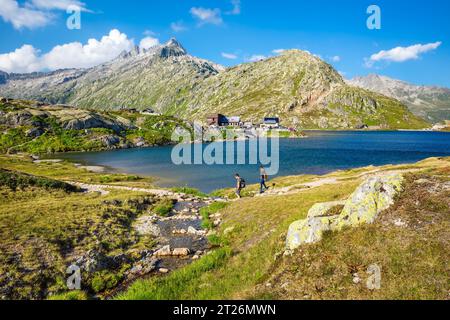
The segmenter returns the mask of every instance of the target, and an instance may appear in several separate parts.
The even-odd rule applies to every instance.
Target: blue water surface
[[[411,163],[431,157],[445,157],[450,156],[450,133],[436,132],[314,132],[307,132],[309,138],[301,139],[281,139],[280,144],[280,168],[277,176],[282,176],[302,174],[323,174],[337,170],[376,165]],[[234,174],[239,173],[249,183],[258,183],[258,165],[174,165],[171,159],[172,147],[163,147],[82,153],[71,153],[57,156],[62,158],[85,164],[107,166],[117,171],[126,173],[159,177],[158,183],[161,187],[182,186],[191,186],[206,192],[210,192],[217,189],[234,186]]]

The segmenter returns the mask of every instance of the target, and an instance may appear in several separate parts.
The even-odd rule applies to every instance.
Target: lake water
[[[450,133],[428,132],[308,132],[308,139],[284,139],[280,141],[280,168],[278,176],[305,174],[323,174],[342,169],[347,169],[375,165],[413,163],[431,157],[450,156]],[[231,187],[235,185],[234,174],[238,173],[246,179],[247,183],[258,183],[258,165],[174,165],[171,160],[172,146],[152,148],[121,150],[101,152],[64,154],[57,157],[85,164],[107,166],[118,172],[159,177],[158,185],[162,187],[179,186],[191,186],[207,192],[226,187]]]

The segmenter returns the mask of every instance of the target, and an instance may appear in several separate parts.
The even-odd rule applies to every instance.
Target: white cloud
[[[287,50],[285,49],[276,49],[271,52],[275,54],[280,54],[284,52],[285,51]]]
[[[38,56],[38,52],[33,46],[29,45],[23,45],[23,46],[10,53],[0,55],[0,70],[8,72],[25,73],[33,72],[40,70],[40,66],[41,62]]]
[[[383,61],[381,60],[392,62],[404,62],[410,60],[415,60],[419,58],[420,54],[428,52],[437,49],[443,42],[434,42],[436,43],[422,44],[418,44],[407,47],[397,47],[390,50],[383,50],[371,56],[370,59],[366,59],[366,64],[369,68],[376,62]]]
[[[175,32],[181,32],[187,30],[187,29],[184,25],[182,21],[177,21],[179,22],[174,22],[170,24],[171,29]]]
[[[116,29],[112,29],[108,35],[103,36],[100,40],[94,39],[89,39],[87,43],[74,42],[56,46],[48,53],[41,55],[39,51],[30,45],[25,45],[13,52],[0,55],[0,70],[8,72],[29,72],[51,70],[55,70],[65,68],[86,68],[98,65],[116,58],[124,50],[130,51],[133,46],[133,40],[129,39],[126,34],[122,33]]]
[[[15,29],[29,28],[31,29],[44,26],[50,23],[52,19],[52,15],[50,13],[37,10],[30,7],[21,7],[16,0],[0,0],[0,15],[4,21],[12,24]]]
[[[86,4],[77,0],[30,0],[21,6],[17,0],[0,0],[0,15],[4,21],[12,24],[15,29],[27,28],[32,29],[45,26],[52,22],[55,16],[52,11],[61,10],[65,11],[72,6],[78,6],[83,12],[91,12],[86,8]]]
[[[228,53],[223,53],[225,52],[221,53],[222,57],[224,57],[224,58],[233,60],[238,58],[237,55]]]
[[[233,9],[230,11],[225,14],[234,15],[239,15],[241,12],[241,1],[239,0],[231,0],[231,4],[233,5]]]
[[[143,33],[143,35],[147,36],[151,36],[152,37],[157,36],[157,33],[151,30],[145,30]]]
[[[144,38],[140,41],[140,48],[144,49],[148,49],[152,47],[156,46],[160,44],[159,39],[149,36]]]
[[[190,11],[191,15],[199,21],[199,25],[210,24],[219,25],[223,23],[223,19],[222,18],[220,9],[210,9],[193,7]]]
[[[340,62],[341,61],[341,57],[339,56],[334,56],[329,59],[333,62]]]
[[[84,11],[88,11],[86,8],[86,4],[80,1],[76,0],[31,0],[31,3],[35,8],[49,10],[61,10],[65,11],[71,6],[77,6]]]
[[[268,57],[264,55],[252,55],[251,57],[247,59],[247,61],[252,62],[256,62],[267,59]]]

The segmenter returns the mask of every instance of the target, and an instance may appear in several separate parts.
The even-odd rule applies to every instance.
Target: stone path
[[[155,189],[139,188],[122,186],[104,185],[96,185],[77,182],[67,181],[65,182],[75,186],[76,186],[88,192],[98,192],[103,195],[107,195],[111,192],[107,190],[113,190],[130,191],[135,192],[146,193],[154,195],[161,197],[173,197],[181,199],[188,196],[180,193],[175,193],[167,190],[159,189]]]

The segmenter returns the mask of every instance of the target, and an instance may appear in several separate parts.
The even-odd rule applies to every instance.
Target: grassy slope
[[[15,191],[11,188],[10,179],[0,179],[0,282],[3,294],[10,298],[25,299],[46,297],[50,293],[54,293],[65,289],[65,269],[72,261],[70,256],[83,254],[92,249],[104,255],[109,256],[125,252],[132,255],[134,249],[139,250],[152,247],[151,239],[137,236],[131,225],[139,212],[129,200],[139,200],[149,197],[138,192],[121,191],[115,190],[104,196],[94,193],[65,192],[65,184],[59,184],[45,178],[32,179],[19,173],[14,173],[19,183]],[[105,176],[85,171],[67,163],[34,164],[29,160],[17,157],[0,156],[0,168],[55,179],[101,183]],[[95,279],[97,286],[103,286],[120,278],[121,270],[108,270],[110,271],[93,275],[83,283],[87,286]],[[146,182],[130,182],[126,175],[114,175],[118,184],[127,185],[136,183],[150,185]],[[118,207],[107,204],[113,201],[120,201],[124,204]],[[2,170],[3,175],[12,172]],[[19,180],[16,176],[27,177]]]
[[[321,243],[309,248],[305,251],[298,251],[293,258],[282,258],[285,237],[289,223],[305,217],[310,207],[317,202],[329,201],[343,199],[350,195],[361,181],[358,175],[374,168],[366,168],[331,174],[330,177],[337,177],[341,179],[340,185],[325,185],[293,195],[262,198],[247,198],[233,203],[222,211],[224,222],[219,231],[222,236],[223,250],[231,250],[232,254],[218,254],[205,260],[200,260],[186,270],[174,273],[162,282],[156,280],[138,281],[125,293],[118,297],[122,299],[229,299],[252,298],[379,298],[387,299],[402,298],[447,298],[443,291],[443,281],[448,275],[445,262],[448,258],[448,243],[440,240],[449,238],[447,224],[438,224],[435,228],[441,232],[431,232],[425,235],[434,239],[428,242],[423,237],[407,231],[399,235],[393,228],[387,228],[386,232],[378,225],[348,230],[341,234],[333,235]],[[348,271],[342,272],[343,265],[351,268],[375,262],[383,263],[383,268],[396,270],[396,273],[387,275],[388,280],[395,279],[375,294],[361,287],[355,289]],[[293,291],[305,283],[310,285],[296,294],[285,295],[266,286],[267,280],[277,276],[283,277],[284,273],[294,272],[296,278],[289,284]],[[419,169],[426,172],[438,168],[446,168],[445,179],[448,179],[449,160],[432,160],[409,166],[383,167],[384,170],[395,169]],[[289,177],[278,179],[278,183],[284,185],[293,185],[313,178]],[[275,277],[274,281],[279,287],[282,283]],[[234,228],[231,232],[223,233],[227,228]],[[436,276],[435,284],[429,281]],[[410,239],[405,247],[404,239]],[[171,280],[175,281],[176,285],[171,285]],[[417,254],[415,260],[410,259]]]

